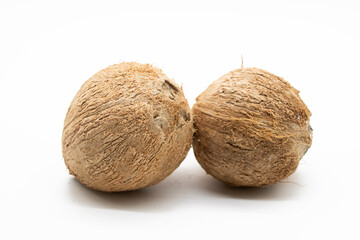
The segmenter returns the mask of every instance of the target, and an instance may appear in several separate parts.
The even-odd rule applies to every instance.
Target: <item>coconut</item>
[[[192,110],[194,118],[195,133],[193,140],[193,147],[196,158],[205,171],[217,179],[234,186],[262,186],[276,183],[292,174],[297,168],[299,161],[311,145],[312,141],[312,129],[309,123],[309,119],[311,114],[307,107],[301,99],[298,91],[282,78],[263,70],[255,68],[242,68],[229,72],[214,82],[197,98]]]
[[[112,65],[98,72],[83,84],[72,101],[65,119],[62,140],[62,149],[65,163],[72,175],[85,185],[94,189],[108,192],[132,190],[146,187],[157,183],[164,179],[176,169],[186,156],[191,145],[193,130],[193,120],[189,106],[181,88],[172,80],[167,77],[161,70],[150,65],[131,62]]]

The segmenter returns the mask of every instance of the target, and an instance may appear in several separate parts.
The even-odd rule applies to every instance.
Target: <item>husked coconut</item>
[[[108,192],[132,190],[146,187],[157,183],[164,179],[176,169],[186,156],[191,145],[193,130],[193,122],[191,111],[182,91],[174,81],[170,79],[159,69],[147,64],[129,62],[110,66],[100,71],[84,83],[74,98],[68,110],[65,120],[62,139],[62,149],[65,163],[71,173],[83,184],[94,189]]]
[[[193,140],[193,147],[196,158],[206,172],[219,180],[234,186],[262,186],[276,183],[292,174],[297,168],[299,161],[311,145],[312,141],[312,129],[309,123],[309,119],[311,114],[307,107],[301,99],[298,91],[282,78],[263,70],[254,68],[242,68],[230,72],[214,82],[197,98],[193,110],[195,133]]]

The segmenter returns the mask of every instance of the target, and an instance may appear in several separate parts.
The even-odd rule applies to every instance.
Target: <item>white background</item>
[[[288,1],[212,1],[98,1],[0,1],[0,170],[0,239],[267,239],[359,239],[359,216],[360,212],[359,181],[360,158],[358,153],[360,133],[359,129],[360,5],[358,1],[299,1],[295,4]],[[78,183],[68,172],[62,158],[61,137],[64,117],[72,98],[83,83],[96,72],[112,64],[124,61],[135,61],[152,64],[163,69],[167,75],[183,86],[184,91],[191,107],[197,97],[210,83],[229,71],[241,67],[241,55],[244,55],[244,67],[259,67],[283,77],[301,92],[301,96],[312,112],[311,123],[314,130],[313,145],[301,162],[297,171],[282,183],[266,188],[253,189],[230,188],[207,175],[197,163],[191,150],[183,163],[172,175],[158,185],[134,192],[109,194],[89,190]]]

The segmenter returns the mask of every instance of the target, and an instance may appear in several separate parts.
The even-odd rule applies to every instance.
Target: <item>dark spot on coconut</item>
[[[179,91],[179,89],[168,80],[165,80],[162,86],[165,91],[165,92],[169,97],[170,99],[174,100]]]
[[[227,144],[233,148],[235,148],[242,151],[250,151],[253,149],[249,149],[235,144],[230,142],[227,142]]]
[[[155,111],[153,113],[153,119],[157,118],[159,116],[159,112]]]
[[[309,133],[310,131],[312,134],[313,130],[312,127],[309,125],[308,126]]]
[[[182,109],[179,114],[180,114],[180,115],[183,119],[185,122],[186,122],[190,121],[190,113],[188,112],[184,109]]]
[[[155,112],[153,116],[154,116],[153,118],[154,122],[158,127],[164,131],[165,129],[166,131],[167,126],[167,122],[165,118],[161,116],[158,112]]]
[[[165,80],[164,83],[165,84],[167,85],[176,92],[179,92],[179,89],[171,83],[170,82],[169,80]]]

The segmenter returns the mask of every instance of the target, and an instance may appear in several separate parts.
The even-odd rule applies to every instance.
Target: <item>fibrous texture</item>
[[[242,68],[230,72],[211,84],[197,99],[193,109],[195,132],[193,140],[193,147],[196,158],[207,173],[224,182],[236,186],[262,186],[275,183],[287,177],[295,171],[301,158],[312,144],[312,129],[309,124],[310,112],[299,96],[299,92],[283,79],[263,70],[254,68]]]
[[[134,190],[158,183],[176,169],[186,156],[191,145],[193,132],[191,111],[182,91],[174,81],[170,79],[159,69],[147,64],[129,63],[122,63],[110,66],[100,71],[84,83],[74,98],[69,108],[65,119],[62,142],[64,160],[70,172],[81,182],[91,188],[108,192]]]

